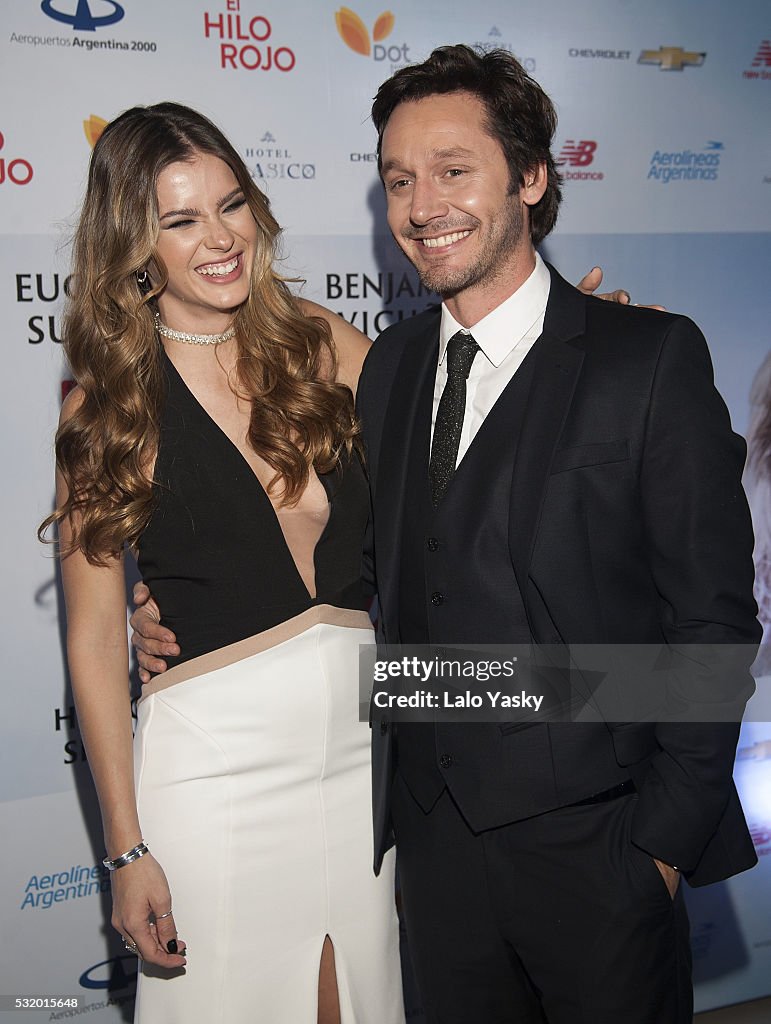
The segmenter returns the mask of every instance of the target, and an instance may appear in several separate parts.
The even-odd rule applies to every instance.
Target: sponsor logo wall
[[[305,278],[304,294],[329,306],[371,336],[436,301],[397,253],[388,235],[368,108],[382,79],[442,43],[462,41],[511,50],[555,98],[560,116],[554,151],[565,179],[563,213],[543,252],[573,281],[597,262],[605,267],[608,287],[627,287],[635,301],[660,303],[694,317],[710,341],[717,378],[740,432],[748,428],[750,387],[771,346],[767,268],[771,260],[771,152],[767,130],[771,83],[771,27],[765,0],[747,0],[740,15],[693,0],[654,0],[635,10],[621,0],[597,0],[590,12],[564,0],[529,7],[491,0],[471,6],[358,0],[351,6],[301,0],[170,0],[162,5],[130,0],[10,0],[4,5],[0,41],[0,273],[5,388],[1,424],[5,473],[3,613],[4,713],[0,722],[0,827],[5,838],[1,899],[3,959],[0,994],[76,994],[89,1021],[127,1020],[136,968],[107,923],[109,899],[95,801],[64,666],[62,602],[56,564],[35,538],[35,527],[53,505],[52,439],[63,395],[70,383],[61,347],[61,313],[69,285],[68,246],[92,147],[107,122],[126,107],[172,98],[200,109],[222,126],[268,196],[285,231],[283,272]],[[743,731],[736,773],[760,859],[760,867],[726,884],[688,893],[693,925],[698,1009],[735,1002],[771,992],[771,839],[771,726],[752,721]]]

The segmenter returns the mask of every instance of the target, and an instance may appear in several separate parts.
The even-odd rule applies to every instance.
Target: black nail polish
[[[178,950],[178,944],[176,939],[169,939],[166,945],[167,951],[171,954],[176,954]]]

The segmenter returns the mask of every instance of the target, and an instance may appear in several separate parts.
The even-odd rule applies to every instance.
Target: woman
[[[68,654],[73,690],[99,799],[113,884],[113,925],[143,960],[135,1019],[142,1022],[248,1021],[399,1024],[403,1018],[392,866],[375,879],[371,866],[368,728],[358,723],[358,647],[372,638],[359,571],[369,498],[359,455],[352,394],[368,342],[356,330],[322,308],[294,298],[273,266],[279,228],[237,153],[213,124],[187,107],[166,103],[126,111],[106,128],[93,152],[84,204],[73,251],[74,290],[64,325],[65,348],[78,386],[64,404],[57,439],[57,508],[48,522],[58,523],[68,622]],[[128,687],[123,550],[131,547],[185,654],[143,693],[133,747]]]
[[[756,675],[768,675],[771,671],[771,555],[771,354],[767,354],[756,374],[750,392],[750,423],[747,435],[748,452],[744,481],[751,509],[755,539],[754,557],[755,565],[755,595],[758,605],[758,617],[763,627],[763,637],[755,668]]]

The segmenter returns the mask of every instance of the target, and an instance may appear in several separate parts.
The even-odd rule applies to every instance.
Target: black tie
[[[449,340],[447,348],[447,381],[441,396],[437,411],[430,462],[429,473],[431,482],[433,507],[438,506],[455,472],[466,402],[466,382],[473,362],[479,347],[471,335],[460,330]]]

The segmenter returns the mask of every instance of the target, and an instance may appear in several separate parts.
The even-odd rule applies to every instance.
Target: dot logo
[[[370,56],[372,52],[370,37],[367,27],[359,16],[352,9],[342,6],[335,14],[335,19],[339,35],[350,49],[364,56]],[[393,30],[395,22],[395,17],[389,10],[379,15],[373,27],[372,38],[376,44],[387,38]],[[382,46],[375,49],[386,49]]]
[[[26,159],[18,157],[8,159],[4,156],[0,156],[0,185],[10,182],[15,185],[22,186],[29,184],[33,177],[34,173],[33,167]],[[4,149],[5,139],[0,131],[0,153]]]
[[[83,121],[83,127],[86,138],[91,148],[93,148],[107,126],[108,122],[102,118],[92,114],[89,118]]]
[[[407,43],[385,45],[383,41],[391,35],[395,22],[395,16],[388,10],[379,15],[374,24],[371,37],[366,25],[354,11],[346,7],[342,7],[334,14],[339,35],[348,48],[361,55],[377,62],[390,62],[391,72],[411,61]]]

